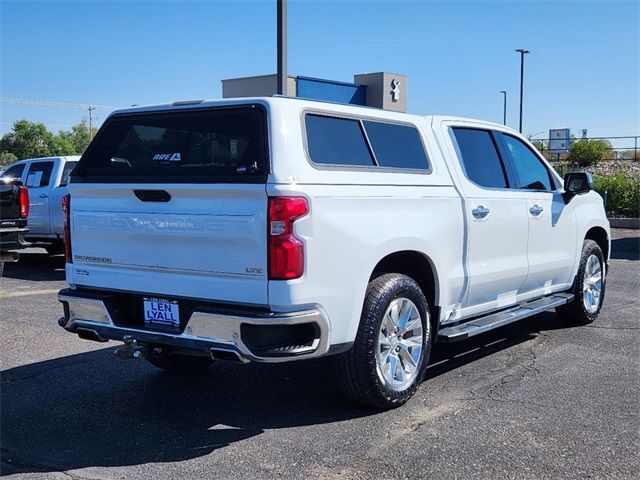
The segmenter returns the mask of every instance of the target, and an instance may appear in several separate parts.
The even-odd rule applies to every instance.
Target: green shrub
[[[16,161],[17,159],[16,155],[10,152],[6,152],[2,151],[4,152],[0,152],[0,167],[2,167],[10,164]]]
[[[634,174],[624,171],[620,171],[613,174],[602,174],[594,176],[594,189],[604,197],[606,191],[606,209],[609,213],[634,217],[640,217],[640,175]]]
[[[611,149],[611,143],[605,140],[593,139],[595,140],[583,139],[571,141],[570,149],[566,160],[569,162],[576,162],[581,166],[588,166],[596,164],[602,160],[606,152]]]

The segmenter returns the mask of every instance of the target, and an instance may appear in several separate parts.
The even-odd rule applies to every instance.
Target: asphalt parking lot
[[[436,346],[427,378],[416,395],[405,407],[387,412],[370,411],[348,403],[333,386],[331,362],[320,360],[276,366],[218,363],[206,374],[178,376],[157,370],[143,361],[121,361],[113,356],[114,343],[102,344],[81,340],[56,326],[62,311],[55,292],[65,286],[63,257],[49,257],[40,249],[27,250],[19,264],[7,265],[0,285],[1,323],[1,474],[24,478],[96,479],[221,478],[640,478],[640,232],[615,230],[604,310],[596,323],[586,327],[566,327],[552,311],[451,347]]]

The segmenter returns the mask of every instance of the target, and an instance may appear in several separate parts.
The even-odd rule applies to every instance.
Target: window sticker
[[[43,173],[42,171],[35,171],[37,172],[33,172],[29,173],[26,186],[29,187],[40,187],[41,182]]]
[[[230,139],[230,155],[232,159],[238,159],[238,140],[236,139]]]
[[[175,152],[177,153],[162,153],[156,154],[153,156],[153,160],[156,161],[181,162],[181,156],[180,152]]]

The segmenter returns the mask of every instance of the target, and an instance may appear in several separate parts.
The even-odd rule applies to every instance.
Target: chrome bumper
[[[76,333],[86,338],[92,338],[99,341],[114,340],[124,341],[124,337],[133,338],[139,343],[167,346],[181,350],[197,351],[216,357],[216,353],[227,353],[236,355],[238,360],[245,362],[251,361],[264,362],[280,362],[312,358],[324,355],[329,349],[329,322],[324,312],[316,308],[291,313],[233,314],[194,310],[182,333],[171,333],[116,324],[104,301],[99,298],[89,298],[85,295],[75,294],[67,288],[59,293],[58,298],[65,306],[65,316],[59,319],[59,324],[69,332]],[[303,324],[312,324],[318,336],[310,344],[296,349],[285,350],[273,355],[261,355],[252,351],[242,338],[241,329],[242,324],[267,327],[272,326],[287,326]]]

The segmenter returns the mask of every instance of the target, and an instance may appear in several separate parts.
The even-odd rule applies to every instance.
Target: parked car
[[[21,160],[6,167],[0,174],[0,178],[19,178],[29,190],[30,203],[29,231],[26,240],[36,246],[44,247],[49,254],[58,254],[64,252],[63,239],[63,232],[64,218],[61,203],[62,198],[67,192],[67,185],[70,173],[79,160],[81,156],[62,156],[58,157],[46,157]]]
[[[560,318],[579,324],[594,322],[602,306],[611,236],[601,197],[593,189],[588,173],[569,174],[564,182],[524,136],[504,126],[471,119],[416,115],[291,98],[275,97],[184,103],[115,111],[106,121],[73,172],[67,198],[67,288],[58,293],[65,310],[59,325],[85,339],[125,341],[116,351],[122,358],[144,358],[161,369],[189,371],[206,367],[215,360],[280,362],[335,355],[336,380],[352,398],[373,407],[390,408],[403,404],[414,394],[425,372],[433,342],[456,342],[555,307]]]
[[[29,197],[28,190],[21,183],[19,179],[7,178],[0,178],[0,276],[1,276],[5,262],[13,262],[18,260],[19,256],[18,250],[25,248],[28,244],[25,240],[25,235],[28,231],[27,224],[27,220],[29,213]]]

